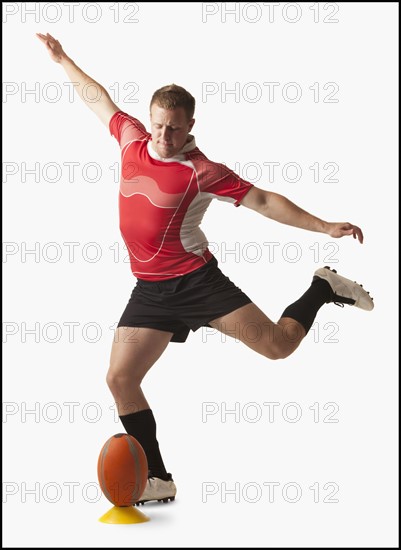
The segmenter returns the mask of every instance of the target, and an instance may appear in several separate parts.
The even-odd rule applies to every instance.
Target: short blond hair
[[[169,84],[155,91],[150,102],[150,109],[154,103],[160,107],[168,110],[172,110],[181,106],[185,111],[189,120],[193,118],[195,107],[195,99],[189,92],[182,87],[175,84]]]

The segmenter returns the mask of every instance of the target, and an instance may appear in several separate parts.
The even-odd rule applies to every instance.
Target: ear
[[[191,131],[195,123],[195,119],[193,118],[192,118],[189,123],[189,132]]]

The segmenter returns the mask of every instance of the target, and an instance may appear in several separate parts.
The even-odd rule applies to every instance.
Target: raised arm
[[[105,88],[85,73],[67,56],[58,40],[57,40],[48,33],[46,35],[39,33],[35,33],[46,47],[52,60],[62,66],[70,79],[73,83],[75,89],[80,97],[89,108],[96,114],[103,124],[109,127],[109,122],[114,113],[121,110],[112,100]]]
[[[354,239],[358,239],[360,243],[363,243],[363,234],[360,228],[348,222],[326,222],[314,216],[303,210],[283,196],[279,194],[263,190],[254,186],[250,190],[242,200],[240,204],[254,210],[267,217],[281,223],[311,231],[325,233],[334,238],[339,238],[348,235],[353,235]]]

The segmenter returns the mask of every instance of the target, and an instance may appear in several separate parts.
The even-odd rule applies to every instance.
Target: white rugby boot
[[[333,269],[327,266],[326,266],[315,271],[313,280],[320,278],[327,281],[331,288],[333,293],[331,299],[326,303],[333,302],[343,308],[346,303],[370,312],[374,307],[373,299],[369,294],[369,292],[365,291],[361,285],[340,275]]]
[[[159,501],[165,502],[174,501],[177,491],[176,486],[172,478],[171,474],[168,474],[168,479],[164,480],[154,477],[150,474],[148,478],[146,486],[144,492],[138,501],[135,503],[137,506],[145,503],[151,501]]]

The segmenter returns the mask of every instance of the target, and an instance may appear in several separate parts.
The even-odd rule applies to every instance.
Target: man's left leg
[[[318,311],[324,303],[333,302],[340,305],[349,304],[367,310],[373,309],[373,300],[365,290],[357,283],[338,275],[336,271],[327,267],[319,269],[315,272],[311,286],[298,300],[285,309],[278,323],[271,321],[255,304],[251,303],[239,308],[228,314],[209,322],[210,326],[241,341],[255,351],[271,359],[282,359],[287,357],[295,351],[311,327]]]
[[[283,317],[276,323],[272,322],[253,302],[241,307],[230,313],[209,322],[210,326],[229,336],[241,341],[255,351],[268,358],[273,360],[285,358],[295,351],[306,334],[304,327],[294,319],[287,317]]]

